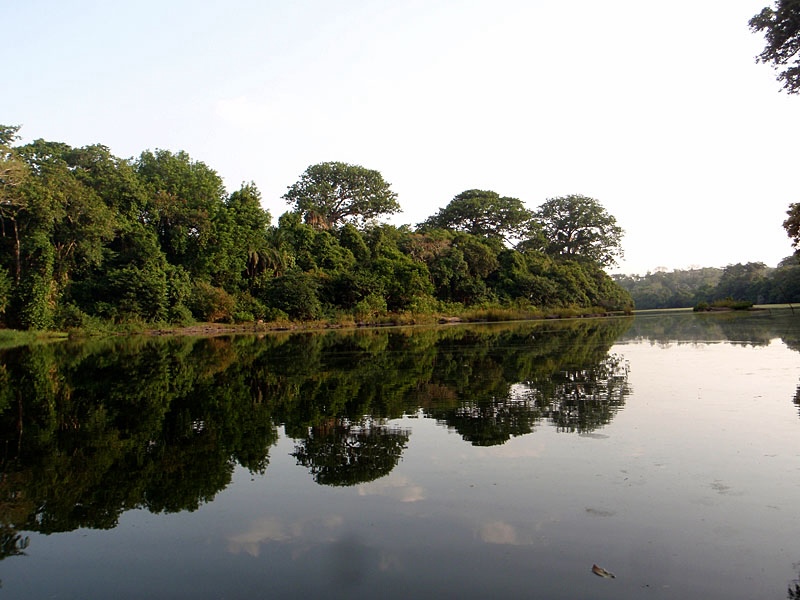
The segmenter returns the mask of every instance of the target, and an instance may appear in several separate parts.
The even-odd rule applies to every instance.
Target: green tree
[[[272,215],[261,206],[261,194],[253,182],[242,185],[240,189],[232,193],[214,221],[214,227],[216,244],[212,251],[216,257],[214,277],[216,283],[231,293],[244,289],[253,290],[256,280],[270,269],[271,251],[268,235]]]
[[[153,231],[136,222],[129,222],[118,233],[117,237],[109,244],[105,263],[81,284],[75,286],[73,297],[87,312],[115,320],[131,318],[139,318],[148,321],[166,320],[169,314],[170,304],[169,266]],[[180,294],[175,299],[180,302]]]
[[[214,220],[224,206],[225,191],[222,180],[216,172],[200,161],[194,161],[183,151],[175,153],[164,150],[142,152],[135,165],[136,170],[149,189],[149,202],[141,219],[156,231],[161,248],[171,264],[182,266],[194,276],[210,277],[218,260],[213,251],[218,241],[215,237]]]
[[[479,237],[464,233],[454,234],[449,234],[449,243],[438,247],[432,246],[433,250],[425,260],[433,282],[437,299],[458,302],[468,305],[475,304],[487,298],[488,289],[486,283],[487,278],[499,268],[496,250]]]
[[[584,259],[596,262],[603,267],[614,266],[618,258],[623,256],[621,241],[624,231],[617,224],[616,220],[597,200],[581,195],[571,195],[547,200],[534,214],[541,225],[545,240],[544,250],[547,254],[558,257]]]
[[[12,236],[13,265],[9,265],[13,272],[15,284],[19,283],[21,275],[21,245],[19,229],[19,217],[27,208],[27,202],[21,192],[21,186],[30,173],[27,166],[9,145],[18,138],[17,133],[21,127],[0,125],[0,233],[4,241]]]
[[[728,265],[723,271],[715,292],[718,299],[725,298],[748,301],[755,303],[762,302],[767,273],[767,268],[765,264],[760,262],[751,262],[743,264]]]
[[[497,192],[473,189],[462,192],[453,198],[450,203],[417,227],[423,230],[438,228],[459,231],[482,237],[492,237],[508,242],[530,236],[530,229],[535,226],[532,211],[528,210],[519,199],[508,197],[501,197]]]
[[[297,182],[291,186],[283,197],[289,204],[293,205],[295,211],[303,215],[306,221],[321,228],[330,228],[349,222],[359,226],[379,216],[400,212],[400,207],[396,199],[396,195],[378,171],[342,162],[324,162],[308,167]]]
[[[795,249],[800,250],[800,203],[791,203],[787,212],[788,218],[783,222],[783,226],[786,231],[788,236],[792,239],[792,245]]]
[[[294,319],[307,321],[317,319],[322,316],[322,307],[319,297],[319,279],[312,274],[300,272],[290,272],[285,275],[270,280],[262,300],[267,305],[282,311]]]
[[[759,63],[771,63],[774,69],[781,70],[776,79],[783,83],[783,89],[790,94],[800,93],[800,2],[796,0],[777,0],[772,7],[767,6],[749,20],[750,29],[754,32],[763,32],[765,36],[766,46],[756,59]]]

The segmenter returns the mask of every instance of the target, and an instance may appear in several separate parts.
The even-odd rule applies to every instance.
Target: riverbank
[[[558,319],[615,317],[630,314],[620,311],[610,312],[598,307],[588,308],[561,308],[545,310],[525,310],[500,308],[484,309],[473,309],[450,313],[391,313],[370,319],[356,320],[351,317],[311,321],[293,321],[287,320],[232,323],[200,322],[182,325],[127,322],[118,324],[103,322],[95,322],[92,327],[76,328],[63,331],[24,331],[0,328],[0,349],[37,343],[43,343],[73,339],[139,335],[148,336],[207,336],[259,334],[290,331],[309,331],[410,326],[434,326],[464,323],[480,323]]]
[[[493,322],[580,318],[594,318],[618,316],[625,316],[624,312],[611,312],[596,308],[590,309],[555,309],[548,311],[523,311],[507,309],[474,310],[458,314],[388,314],[378,319],[357,321],[353,319],[340,319],[336,320],[255,322],[233,324],[219,323],[198,323],[185,326],[150,329],[142,332],[151,335],[196,335],[201,336],[214,335],[260,333],[287,331],[303,331],[411,326],[431,326],[464,323],[486,323]]]

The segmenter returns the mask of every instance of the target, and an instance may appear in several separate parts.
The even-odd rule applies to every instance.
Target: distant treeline
[[[740,263],[721,268],[700,268],[696,269],[652,272],[645,275],[613,275],[614,280],[631,294],[637,309],[693,307],[703,303],[711,304],[727,299],[762,304],[785,303],[800,303],[800,262],[796,256],[789,256],[781,261],[777,268],[771,268],[760,262]]]
[[[490,191],[470,190],[455,197],[448,206],[415,227],[379,223],[378,217],[400,211],[396,196],[378,172],[343,163],[324,163],[310,167],[283,197],[291,207],[274,225],[253,182],[229,194],[215,170],[181,152],[145,151],[138,158],[118,159],[102,144],[78,148],[42,140],[16,146],[18,126],[0,126],[0,324],[10,328],[37,329],[84,327],[111,322],[188,324],[194,321],[306,320],[327,319],[371,320],[390,313],[432,313],[468,307],[600,307],[606,310],[632,309],[631,297],[602,270],[620,256],[621,229],[596,200],[576,195],[546,201],[538,211],[528,211],[520,201]]]

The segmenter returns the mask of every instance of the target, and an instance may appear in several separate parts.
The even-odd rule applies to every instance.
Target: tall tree
[[[144,151],[136,163],[136,170],[150,190],[150,202],[147,210],[143,215],[143,220],[155,229],[162,249],[170,263],[181,266],[194,275],[207,276],[214,268],[214,257],[207,251],[215,242],[214,220],[223,208],[226,194],[222,180],[216,172],[202,162],[193,160],[183,151],[175,153],[164,150]]]
[[[749,20],[749,26],[753,32],[764,32],[766,43],[764,50],[756,57],[757,62],[766,63],[771,63],[774,69],[781,70],[778,75],[777,80],[783,82],[783,89],[790,94],[800,93],[800,0],[776,0],[774,7],[767,6]]]
[[[27,208],[27,204],[21,190],[21,186],[28,176],[30,170],[11,147],[12,142],[18,139],[19,126],[10,126],[0,125],[0,236],[5,239],[13,236],[12,243],[12,252],[15,260],[10,266],[14,274],[14,281],[18,285],[21,275],[21,251],[19,229],[19,217]]]
[[[459,231],[482,237],[493,237],[508,242],[527,236],[533,224],[533,212],[525,208],[524,204],[517,198],[502,197],[495,191],[471,189],[458,194],[448,205],[419,225],[423,229],[437,228]]]
[[[297,182],[291,186],[283,197],[298,212],[304,215],[306,221],[321,228],[331,228],[348,222],[359,225],[383,215],[399,212],[400,207],[396,199],[396,194],[378,171],[342,162],[324,162],[308,167]]]
[[[269,270],[273,251],[268,242],[268,231],[271,221],[271,214],[261,206],[261,195],[254,182],[243,184],[239,190],[232,193],[225,203],[229,225],[228,229],[233,236],[230,242],[232,247],[231,256],[230,275],[242,274],[249,285],[259,275]]]
[[[622,257],[621,239],[624,233],[623,229],[617,225],[616,220],[597,200],[581,195],[571,195],[547,200],[534,214],[542,227],[542,232],[546,240],[544,250],[549,255],[567,258],[578,258],[591,260],[603,267],[615,265],[617,259]]]

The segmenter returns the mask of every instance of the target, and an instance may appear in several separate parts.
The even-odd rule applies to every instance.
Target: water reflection
[[[308,468],[314,479],[318,484],[337,486],[348,486],[369,482],[389,474],[397,464],[408,442],[410,431],[373,422],[368,419],[356,424],[351,423],[348,419],[332,419],[327,422],[310,428],[308,436],[298,443],[293,454],[299,464]]]
[[[662,345],[724,341],[757,346],[767,346],[771,340],[780,339],[794,350],[800,351],[800,327],[793,311],[782,309],[765,309],[744,313],[740,312],[714,313],[661,312],[645,313],[636,317],[630,327],[620,337],[620,341],[643,340]]]
[[[587,432],[607,423],[623,404],[625,373],[618,358],[607,356],[610,345],[631,324],[630,319],[422,330],[414,329],[203,339],[131,339],[29,346],[6,351],[0,355],[0,440],[3,444],[0,519],[8,528],[6,554],[23,547],[16,530],[50,533],[84,528],[113,529],[124,511],[140,507],[156,513],[196,510],[228,485],[236,465],[264,474],[280,425],[295,442],[294,456],[318,484],[348,487],[384,477],[396,466],[409,442],[410,432],[387,425],[386,420],[417,412],[459,432],[466,441],[478,445],[501,444],[511,437],[531,433],[540,421],[550,421],[564,431]]]
[[[616,412],[623,407],[625,398],[629,391],[627,383],[628,365],[621,356],[607,356],[598,362],[584,367],[556,371],[549,376],[538,375],[536,379],[530,379],[511,385],[503,397],[489,396],[461,401],[448,408],[429,410],[428,414],[443,424],[461,434],[463,439],[477,446],[490,446],[504,443],[513,437],[531,433],[541,421],[549,422],[562,432],[590,433],[610,422]]]
[[[393,493],[408,503],[423,498],[423,491],[408,482],[394,482],[390,475],[413,440],[410,433],[390,421],[408,415],[434,420],[473,446],[497,446],[546,426],[570,434],[595,435],[621,411],[630,392],[626,357],[609,352],[617,340],[647,340],[666,344],[676,340],[742,340],[758,345],[780,336],[791,349],[800,350],[800,329],[766,314],[745,320],[726,316],[585,320],[425,329],[368,330],[206,339],[130,339],[28,346],[0,352],[0,441],[3,449],[0,485],[0,559],[24,553],[29,540],[22,532],[56,533],[80,528],[111,529],[125,511],[137,508],[159,513],[197,510],[228,486],[236,466],[264,474],[281,427],[293,441],[293,457],[318,485],[357,486],[380,479],[385,485],[360,488],[364,494]],[[231,540],[231,547],[250,554],[259,540],[284,535],[275,523],[267,521]],[[511,539],[515,536],[499,521],[483,528],[479,534],[489,540]],[[800,405],[800,386],[794,401]]]

